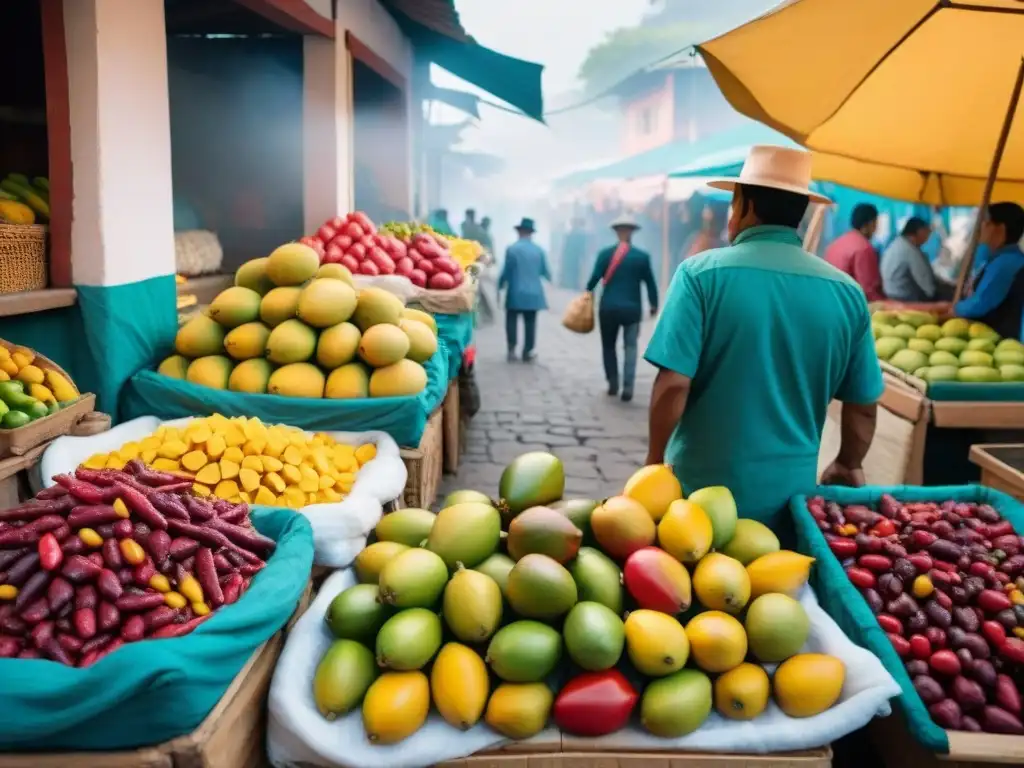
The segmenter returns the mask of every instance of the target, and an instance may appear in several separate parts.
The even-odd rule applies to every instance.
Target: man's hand
[[[849,468],[835,461],[824,471],[821,477],[820,484],[825,485],[835,485],[855,487],[863,487],[866,483],[864,472],[862,468]]]

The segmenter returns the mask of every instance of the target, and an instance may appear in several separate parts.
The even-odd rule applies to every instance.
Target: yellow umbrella
[[[1024,113],[1019,106],[1024,67],[1024,0],[790,0],[777,9],[698,47],[723,93],[737,110],[779,131],[815,152],[814,177],[887,196],[937,205],[986,205],[985,183],[998,165],[990,199],[1024,202]]]

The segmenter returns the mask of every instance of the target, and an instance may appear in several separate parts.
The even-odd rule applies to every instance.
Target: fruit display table
[[[981,468],[981,484],[999,490],[1020,500],[1024,500],[1024,444],[980,444],[971,446],[970,461]]]

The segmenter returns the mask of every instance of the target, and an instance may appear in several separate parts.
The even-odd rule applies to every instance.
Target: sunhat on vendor
[[[625,229],[635,231],[641,229],[640,224],[632,217],[628,215],[622,215],[617,218],[611,223],[610,228],[615,231],[621,229]]]
[[[811,190],[810,185],[812,178],[812,155],[807,151],[771,145],[753,145],[750,150],[738,178],[717,178],[706,182],[709,187],[732,192],[738,186],[754,186],[790,192],[808,197],[812,203],[832,204],[830,199]]]

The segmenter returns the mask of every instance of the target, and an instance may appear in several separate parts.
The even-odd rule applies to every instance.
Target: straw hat
[[[753,145],[750,150],[738,178],[725,178],[713,179],[707,182],[708,186],[718,189],[733,191],[738,184],[766,187],[808,196],[813,203],[831,204],[831,199],[810,190],[812,159],[812,153],[802,150],[770,145]]]
[[[641,228],[639,223],[632,217],[628,215],[622,215],[613,221],[610,226],[611,229],[626,228],[630,228],[634,230],[638,230]]]

